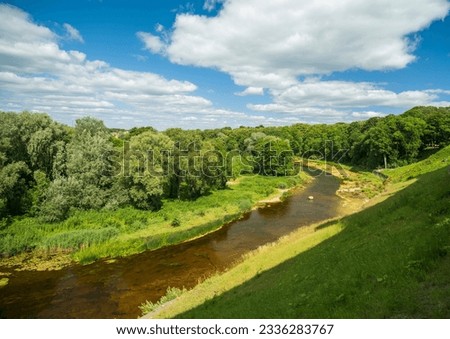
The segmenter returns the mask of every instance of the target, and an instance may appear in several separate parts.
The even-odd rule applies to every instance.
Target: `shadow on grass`
[[[329,227],[336,224],[337,221],[338,223],[338,220],[332,220],[321,224],[314,228],[315,231],[321,230]]]
[[[335,236],[271,269],[260,273],[243,284],[208,300],[203,304],[178,316],[182,318],[446,318],[450,317],[450,293],[448,288],[450,235],[450,185],[442,185],[450,180],[446,167],[421,176],[418,181],[379,204],[339,221],[343,226],[343,230]],[[331,226],[333,221],[319,226],[316,231]]]

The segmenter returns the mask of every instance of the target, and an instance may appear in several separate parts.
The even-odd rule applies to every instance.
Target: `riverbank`
[[[229,289],[239,285],[247,280],[259,275],[262,271],[272,268],[288,259],[309,249],[340,232],[339,222],[343,217],[353,214],[366,208],[375,200],[374,196],[379,197],[385,193],[385,187],[379,177],[369,172],[351,170],[348,166],[339,166],[341,170],[345,169],[345,173],[340,173],[337,167],[318,162],[308,164],[309,170],[320,172],[323,175],[337,178],[340,182],[339,188],[335,194],[341,199],[336,211],[336,218],[302,227],[272,243],[267,244],[245,255],[228,271],[223,274],[217,274],[195,287],[190,291],[185,293],[188,297],[182,295],[180,299],[163,305],[145,316],[146,318],[157,317],[169,317],[178,312],[185,311]],[[146,303],[149,308],[153,307],[152,303]],[[335,223],[332,227],[323,227]],[[269,205],[271,200],[267,199]]]
[[[352,215],[298,230],[275,243],[264,246],[244,257],[242,262],[223,274],[213,276],[182,295],[168,305],[144,316],[158,318],[383,318],[449,318],[448,277],[450,273],[449,246],[450,190],[441,182],[448,182],[448,172],[445,168],[421,176],[418,180],[391,185],[374,199],[364,203],[361,211]],[[358,191],[343,191],[352,195]]]
[[[17,270],[57,270],[75,262],[86,264],[104,258],[122,257],[179,243],[203,236],[218,229],[227,223],[238,219],[253,208],[259,207],[271,202],[281,201],[290,189],[304,185],[310,178],[302,172],[300,176],[292,177],[277,177],[243,176],[230,183],[227,189],[214,192],[208,196],[202,197],[194,201],[165,201],[163,208],[157,212],[142,211],[130,209],[123,209],[116,211],[90,211],[77,213],[62,223],[52,224],[43,224],[38,219],[26,218],[15,222],[12,228],[20,231],[26,228],[27,236],[21,243],[22,232],[14,233],[18,254],[0,260],[0,267],[13,267]],[[96,241],[84,242],[83,238],[77,237],[78,233],[101,232],[106,229],[114,236]],[[33,248],[27,249],[25,241],[30,238],[34,240]],[[26,250],[21,252],[21,248]]]

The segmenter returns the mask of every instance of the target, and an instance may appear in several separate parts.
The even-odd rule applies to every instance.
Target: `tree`
[[[159,209],[162,205],[162,197],[164,192],[164,188],[169,185],[170,172],[169,163],[169,158],[174,146],[174,144],[170,138],[163,134],[151,131],[147,131],[132,137],[129,144],[129,149],[125,155],[125,160],[127,164],[122,179],[123,184],[128,191],[131,203],[137,208],[142,209],[154,210]]]
[[[58,178],[51,182],[45,194],[45,198],[40,208],[39,214],[45,221],[54,222],[63,220],[67,218],[71,209],[82,208],[92,208],[92,202],[87,203],[85,200],[88,194],[94,194],[90,197],[93,199],[99,199],[98,194],[100,192],[91,192],[90,189],[83,186],[82,182],[81,182],[75,178],[68,177],[70,178]]]
[[[19,215],[24,213],[27,211],[31,204],[30,198],[28,194],[29,184],[30,178],[29,180],[30,171],[24,162],[14,162],[16,163],[9,164],[3,167],[0,171],[0,218],[1,218],[11,215]]]
[[[41,206],[45,199],[45,195],[47,191],[50,184],[50,181],[47,176],[46,173],[40,170],[38,170],[33,173],[34,185],[30,191],[31,199],[31,204],[30,215],[38,215],[40,211]]]
[[[424,133],[426,127],[426,123],[422,119],[413,117],[404,116],[400,116],[395,118],[395,131],[391,130],[393,133],[393,138],[398,150],[399,154],[399,158],[404,161],[405,164],[415,161],[417,157],[422,146],[422,137]]]
[[[255,173],[274,176],[285,176],[294,174],[293,153],[288,140],[284,140],[273,136],[263,136],[265,137],[258,138],[253,147],[252,152],[256,166],[254,168]]]
[[[52,167],[52,172],[55,179],[49,184],[43,200],[40,215],[50,221],[56,221],[65,219],[72,208],[85,210],[103,208],[109,201],[114,179],[114,150],[107,130],[102,121],[87,117],[77,120],[71,141],[66,145],[56,142]]]

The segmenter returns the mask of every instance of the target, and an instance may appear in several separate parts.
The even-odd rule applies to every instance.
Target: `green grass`
[[[172,305],[160,313],[158,317],[201,318],[450,318],[450,174],[438,157],[429,168],[441,168],[422,175],[411,185],[382,202],[351,216],[313,228],[304,234],[295,233],[277,244],[262,249],[222,275],[211,278],[183,295]]]
[[[0,288],[7,286],[9,281],[9,278],[0,278]]]
[[[114,211],[74,211],[67,220],[57,223],[46,223],[36,218],[17,218],[8,226],[0,229],[0,254],[11,256],[28,251],[53,252],[73,252],[73,258],[81,263],[89,263],[100,258],[124,256],[181,242],[197,237],[217,229],[227,222],[237,219],[252,208],[256,202],[277,192],[279,186],[292,187],[302,182],[301,177],[277,177],[245,176],[239,178],[237,183],[232,185],[228,189],[216,191],[192,201],[169,200],[165,201],[162,209],[156,212],[138,210],[131,208],[124,208]]]
[[[409,165],[394,169],[383,170],[382,172],[388,176],[392,182],[399,182],[415,178],[425,173],[427,173],[446,166],[450,166],[450,145],[444,148],[433,154],[426,159],[420,161]]]
[[[181,295],[186,292],[186,289],[181,289],[169,287],[168,288],[165,295],[159,299],[156,303],[151,302],[147,300],[146,302],[139,306],[139,309],[143,312],[141,313],[146,314],[153,311],[162,305],[170,301],[175,299]]]

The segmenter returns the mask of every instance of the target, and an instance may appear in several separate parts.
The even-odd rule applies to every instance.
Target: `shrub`
[[[243,212],[249,211],[252,207],[253,206],[251,201],[248,199],[242,199],[244,200],[240,200],[238,204],[240,210]]]
[[[280,182],[278,185],[278,188],[281,189],[285,189],[289,186],[284,182]]]
[[[177,218],[174,218],[171,223],[171,226],[176,227],[180,226],[181,225],[181,221]]]

